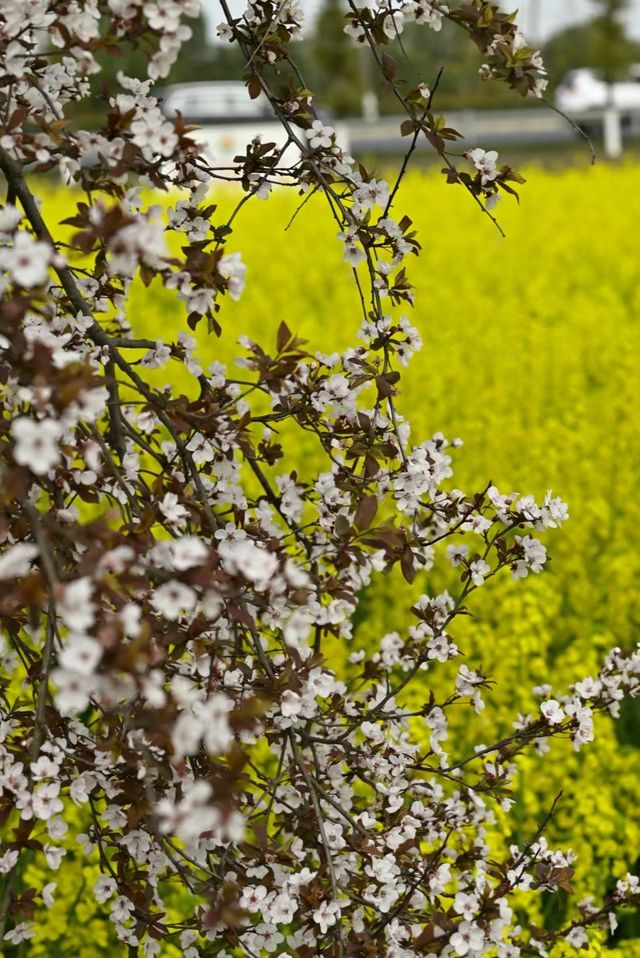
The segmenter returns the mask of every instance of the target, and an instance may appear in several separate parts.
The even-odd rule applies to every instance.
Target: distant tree
[[[182,55],[170,69],[167,76],[158,81],[156,90],[174,83],[226,80],[242,80],[245,72],[243,57],[238,49],[227,44],[212,43],[207,35],[206,20],[202,15],[191,20],[189,26],[193,34],[182,46]],[[77,122],[92,126],[99,122],[109,92],[118,84],[118,73],[143,80],[147,77],[148,51],[132,37],[121,38],[95,54],[101,70],[90,77],[93,96],[88,100],[82,101],[70,111]]]
[[[622,14],[629,8],[629,0],[596,0],[596,6],[600,12],[593,23],[594,29],[593,45],[594,65],[601,69],[606,80],[610,83],[623,77],[637,54],[637,47],[628,36]]]
[[[554,35],[544,47],[544,54],[551,78],[552,85],[559,83],[570,70],[582,67],[589,67],[601,70],[606,77],[617,79],[625,74],[629,64],[640,59],[640,44],[627,35],[621,16],[627,4],[618,0],[598,0],[601,15],[587,22],[570,27]]]
[[[229,50],[228,45],[213,45],[208,38],[205,19],[202,15],[190,21],[191,37],[184,42],[182,55],[171,68],[166,78],[162,83],[193,82],[220,79],[241,79],[244,71],[241,54]],[[116,81],[117,72],[121,72],[129,76],[144,78],[146,74],[147,56],[142,46],[136,43],[126,43],[121,41],[97,55],[102,68],[96,76],[96,87],[110,89]]]
[[[205,18],[201,15],[189,24],[192,30],[192,35],[183,48],[183,54],[177,59],[170,72],[169,77],[170,82],[195,82],[216,79],[216,65],[222,48],[212,46],[208,38]],[[232,71],[235,75],[228,78],[241,79],[243,72],[240,56],[232,57],[227,59],[233,60]],[[224,52],[228,55],[228,51],[225,45]]]
[[[574,25],[560,31],[552,36],[544,46],[544,58],[549,70],[551,87],[557,86],[571,70],[583,67],[595,67],[594,58],[594,34],[595,30],[593,20],[585,23]]]
[[[310,74],[323,101],[331,112],[338,116],[354,115],[360,113],[363,88],[363,65],[359,50],[353,39],[343,32],[347,22],[344,16],[346,10],[341,0],[324,0],[315,23],[314,31],[309,43],[309,60]]]
[[[389,43],[388,52],[398,61],[398,68],[408,85],[424,82],[431,87],[439,73],[437,93],[434,103],[437,109],[471,109],[496,107],[521,108],[524,102],[511,96],[509,91],[494,83],[478,83],[479,69],[483,62],[483,55],[474,45],[470,44],[453,23],[444,20],[441,31],[425,31],[419,23],[406,23],[401,35]],[[377,91],[381,106],[381,112],[398,112],[398,104],[391,90],[391,86],[383,77],[379,77]]]
[[[208,74],[205,79],[218,80],[240,80],[244,77],[245,67],[241,53],[236,47],[212,45],[208,49]]]

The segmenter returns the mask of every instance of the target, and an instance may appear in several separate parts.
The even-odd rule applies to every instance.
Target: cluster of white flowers
[[[444,17],[449,13],[449,6],[437,0],[404,0],[396,6],[380,0],[367,5],[367,8],[381,18],[383,32],[389,39],[393,40],[402,33],[406,23],[414,23],[427,26],[437,32],[441,30]],[[351,38],[360,43],[365,42],[366,36],[364,21],[353,17],[344,29]]]

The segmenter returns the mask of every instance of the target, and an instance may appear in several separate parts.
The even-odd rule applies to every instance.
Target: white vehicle
[[[175,84],[159,90],[156,94],[161,101],[162,111],[172,120],[179,111],[185,122],[200,127],[190,135],[196,142],[202,145],[207,159],[213,166],[231,166],[235,157],[245,153],[247,144],[256,136],[261,136],[263,142],[272,142],[279,146],[286,142],[286,132],[275,115],[266,96],[262,95],[254,99],[250,97],[247,88],[242,82],[230,81],[203,82]]]
[[[556,91],[555,104],[563,113],[576,114],[600,110],[611,107],[622,112],[640,111],[640,63],[630,69],[628,79],[611,84],[607,84],[597,70],[586,68],[575,69],[569,72]]]
[[[211,81],[205,82],[175,84],[156,91],[163,111],[168,118],[173,118],[178,110],[186,123],[196,125],[200,128],[191,135],[194,140],[203,145],[205,154],[212,165],[230,166],[236,156],[244,154],[249,141],[259,135],[263,142],[275,143],[278,148],[286,144],[288,135],[280,120],[276,117],[267,97],[263,94],[252,100],[244,83],[235,81]],[[281,162],[284,166],[295,164],[301,155],[296,145],[289,145],[281,158]],[[345,124],[339,124],[336,128],[337,140],[344,150],[349,150],[348,133]],[[307,142],[301,129],[299,135],[301,142]]]
[[[213,81],[211,82],[182,83],[169,86],[157,91],[157,95],[162,101],[162,108],[167,117],[173,118],[179,110],[186,123],[201,124],[247,122],[265,119],[274,119],[274,115],[268,100],[263,94],[252,100],[244,83],[235,81]]]

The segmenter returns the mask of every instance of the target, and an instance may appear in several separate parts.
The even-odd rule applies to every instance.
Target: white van
[[[640,63],[629,68],[628,79],[610,85],[606,83],[598,71],[588,68],[575,69],[568,73],[556,91],[555,104],[563,113],[576,114],[605,109],[609,105],[622,112],[640,111]]]
[[[288,136],[287,131],[275,114],[269,100],[263,93],[252,100],[244,83],[236,81],[211,81],[207,82],[173,84],[154,92],[161,102],[161,107],[167,118],[174,118],[177,111],[181,113],[185,122],[200,127],[192,135],[193,139],[204,146],[204,151],[209,162],[217,166],[230,166],[236,156],[244,154],[248,143],[259,134],[264,142],[276,143],[276,147],[285,146]],[[294,145],[290,144],[280,160],[283,166],[295,164],[300,158],[300,150]],[[349,150],[348,131],[343,123],[336,126],[337,140],[345,150]],[[299,139],[305,144],[306,139],[302,130],[298,130]]]
[[[274,115],[268,100],[263,94],[252,100],[244,83],[235,81],[212,81],[204,82],[174,84],[157,91],[165,115],[172,119],[179,110],[186,123],[203,124],[242,122],[268,118],[273,119]]]

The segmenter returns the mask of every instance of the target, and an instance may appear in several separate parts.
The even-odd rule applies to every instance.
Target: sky
[[[589,18],[594,12],[592,0],[519,0],[503,3],[505,9],[519,8],[520,14],[520,26],[531,41],[541,41],[566,26]],[[630,33],[640,39],[640,0],[631,0],[627,20]],[[222,19],[218,0],[203,0],[203,5],[212,28]],[[304,7],[311,13],[318,8],[322,0],[302,0]],[[233,8],[239,11],[245,6],[238,0],[234,0]]]

